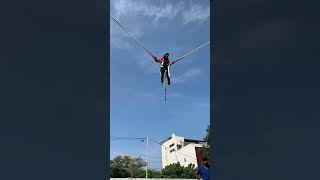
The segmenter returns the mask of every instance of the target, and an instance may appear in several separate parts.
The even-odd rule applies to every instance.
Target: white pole
[[[147,136],[147,145],[146,158],[146,179],[148,179],[148,142],[149,140]]]

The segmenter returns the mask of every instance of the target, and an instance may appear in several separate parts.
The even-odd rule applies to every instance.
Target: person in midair
[[[164,77],[164,75],[166,75],[168,84],[170,87],[170,77],[169,66],[175,63],[175,61],[172,61],[170,64],[169,57],[169,53],[165,53],[164,56],[158,59],[155,57],[153,57],[155,61],[156,62],[161,64],[160,68],[161,76],[161,85],[163,85]]]
[[[132,37],[138,45],[139,45],[153,58],[156,62],[161,64],[160,73],[161,71],[161,83],[163,86],[163,80],[165,74],[168,80],[168,84],[170,87],[170,65],[174,64],[175,63],[189,55],[193,53],[202,47],[210,43],[210,41],[190,51],[186,54],[178,58],[170,63],[169,58],[169,53],[167,53],[162,57],[158,59],[158,58],[153,55],[153,53],[152,53],[143,46],[139,40],[130,33],[126,28],[122,26],[122,24],[112,16],[111,16],[116,23],[125,31],[129,34],[128,35]]]

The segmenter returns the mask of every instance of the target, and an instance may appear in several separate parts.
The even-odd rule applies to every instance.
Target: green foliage
[[[162,175],[160,171],[152,170],[148,169],[148,178],[161,178]],[[136,178],[144,178],[146,177],[146,173],[145,169],[141,169],[137,170],[133,177]]]
[[[145,175],[145,170],[143,167],[146,165],[141,158],[134,158],[127,156],[117,156],[117,157],[112,160],[111,161],[110,169],[111,167],[110,176],[110,177],[115,178],[125,178],[129,177],[136,178],[145,178],[146,174]],[[179,178],[192,179],[196,178],[196,170],[194,165],[190,164],[186,167],[181,166],[179,162],[174,164],[170,164],[160,171],[152,170],[148,169],[148,178]]]
[[[160,171],[152,170],[148,170],[148,178],[161,178],[162,177],[162,173]]]
[[[118,156],[111,160],[110,170],[111,170],[110,176],[116,178],[135,177],[137,177],[143,171],[142,168],[147,165],[146,164],[140,157],[136,158],[134,158],[127,156]]]
[[[189,164],[188,167],[185,167],[183,172],[181,176],[181,178],[192,179],[196,178],[196,170],[194,165],[193,164]]]
[[[161,171],[162,173],[162,177],[165,178],[182,178],[191,179],[196,178],[196,172],[195,168],[193,164],[189,164],[188,167],[184,167],[179,164],[181,163],[175,163],[167,166]]]
[[[133,177],[136,178],[145,178],[146,177],[146,173],[145,169],[141,169],[143,168],[136,170],[135,170],[133,174]]]
[[[210,125],[209,125],[206,130],[206,136],[204,138],[205,142],[206,140],[207,145],[206,147],[202,147],[201,152],[202,152],[202,156],[205,157],[207,157],[209,160],[210,156]]]
[[[130,173],[125,169],[120,167],[115,166],[111,166],[110,169],[110,177],[115,178],[123,178],[130,177]]]
[[[208,146],[210,146],[210,125],[209,125],[206,130],[206,134],[207,133],[205,137],[204,136],[204,140],[208,143]]]

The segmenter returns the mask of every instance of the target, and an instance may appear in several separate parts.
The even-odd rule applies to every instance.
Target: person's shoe
[[[163,83],[160,84],[163,85]]]

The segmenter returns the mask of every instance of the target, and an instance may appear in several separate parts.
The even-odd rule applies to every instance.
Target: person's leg
[[[161,76],[161,84],[163,84],[164,72],[165,72],[163,68],[160,68]]]
[[[167,82],[168,80],[168,85],[170,85],[170,75],[168,69],[166,72]]]

